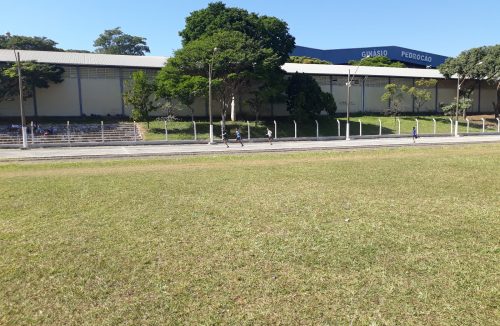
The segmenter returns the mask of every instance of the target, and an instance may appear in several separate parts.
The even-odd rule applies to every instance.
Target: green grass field
[[[362,123],[362,135],[379,135],[379,118],[382,123],[382,134],[398,134],[398,123],[393,117],[385,116],[356,116],[351,118],[351,135],[359,135],[359,119]],[[416,117],[419,121],[419,133],[424,134],[431,134],[435,131],[432,118],[436,119],[436,134],[451,134],[449,117],[440,116],[401,116],[400,121],[402,134],[411,134],[413,126],[416,126]],[[191,121],[169,121],[167,125],[168,140],[194,140],[194,129]],[[145,140],[165,140],[165,125],[163,121],[151,121],[149,131],[146,123],[141,123],[144,134]],[[319,136],[338,136],[338,129],[337,118],[331,117],[319,117]],[[274,124],[273,119],[256,123],[250,120],[251,138],[265,138],[266,126],[274,132]],[[293,121],[289,118],[283,118],[277,121],[278,127],[278,137],[294,137],[295,133]],[[316,122],[297,123],[298,137],[316,137]],[[239,126],[244,138],[248,137],[247,121],[237,121],[227,123],[230,133],[230,137],[234,138],[235,130]],[[209,121],[197,121],[197,139],[209,139]],[[471,116],[469,132],[482,132],[482,122],[476,116]],[[493,116],[488,116],[485,132],[497,132],[497,123]],[[220,138],[220,121],[214,121],[214,136]],[[459,118],[459,131],[465,133],[467,129],[465,120]],[[339,118],[341,125],[340,130],[343,137],[345,133],[345,117]]]
[[[420,147],[367,150],[208,156],[141,159],[0,164],[0,325],[117,325],[217,324],[408,325],[494,325],[499,321],[500,189],[500,144],[462,146]]]

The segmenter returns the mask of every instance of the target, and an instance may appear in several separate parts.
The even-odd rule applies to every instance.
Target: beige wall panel
[[[3,100],[5,101],[0,102],[0,116],[9,117],[13,117],[20,116],[20,110],[18,97],[17,97],[10,101]],[[33,98],[29,98],[23,102],[23,110],[26,117],[34,115],[34,109]]]
[[[82,96],[83,110],[83,114],[88,115],[94,114],[99,115],[117,115],[121,114],[121,109],[122,101],[121,103],[120,83],[119,79],[82,79],[81,82]]]
[[[438,112],[442,112],[440,108],[442,104],[446,105],[452,102],[456,96],[456,81],[450,80],[439,80],[438,83]]]
[[[372,113],[383,113],[387,109],[388,105],[386,102],[382,102],[381,98],[385,91],[384,87],[388,82],[388,78],[384,77],[368,77],[365,81],[365,112]]]
[[[347,80],[347,76],[334,76],[332,83],[332,94],[336,102],[337,106],[337,113],[346,113],[347,109],[347,85],[346,87]],[[350,89],[350,105],[349,109],[350,113],[355,113],[362,112],[362,78],[354,78],[352,85]]]
[[[37,89],[36,92],[38,112],[39,116],[79,116],[80,114],[78,88],[78,83],[77,79],[67,78],[62,83],[56,84],[51,84],[49,88],[45,89]]]

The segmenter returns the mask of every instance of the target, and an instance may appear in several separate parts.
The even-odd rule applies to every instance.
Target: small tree
[[[420,112],[420,110],[432,97],[432,93],[428,88],[434,87],[437,83],[437,79],[420,79],[415,81],[415,86],[408,88],[406,92],[413,97],[415,105],[416,112]]]
[[[459,98],[459,105],[457,110],[456,98],[457,97],[455,97],[453,102],[447,105],[440,106],[444,115],[451,116],[453,116],[457,114],[461,114],[464,116],[466,115],[466,111],[472,107],[472,104],[473,100],[469,98],[464,96]]]
[[[408,90],[406,85],[401,86],[394,83],[390,83],[384,87],[386,91],[381,97],[381,101],[389,103],[389,105],[385,112],[386,115],[394,116],[394,120],[398,116],[402,109],[403,105],[403,99],[404,93]]]
[[[123,94],[124,102],[132,106],[132,118],[137,121],[147,121],[147,126],[149,130],[149,113],[158,109],[155,95],[156,89],[156,85],[153,79],[149,78],[145,72],[140,70],[133,73],[131,82],[127,83],[129,89]]]

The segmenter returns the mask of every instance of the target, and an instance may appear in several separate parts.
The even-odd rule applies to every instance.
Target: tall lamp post
[[[348,69],[348,76],[346,85],[347,87],[347,98],[346,117],[346,140],[350,140],[350,129],[349,118],[350,98],[350,89],[352,85],[352,82],[361,64],[362,58],[351,78],[350,71],[350,69]],[[364,58],[368,58],[371,56],[367,56]]]
[[[209,63],[208,79],[209,93],[209,101],[208,105],[209,115],[209,144],[213,144],[214,142],[213,126],[212,117],[212,82],[213,66],[213,62],[217,48],[216,46],[213,50],[213,53],[211,59]]]
[[[23,109],[23,102],[22,81],[21,69],[20,60],[20,53],[18,52],[14,49],[14,54],[17,66],[18,79],[19,93],[19,101],[20,107],[21,123],[22,141],[22,145],[21,149],[26,149],[28,148],[27,137],[27,130],[24,112]]]

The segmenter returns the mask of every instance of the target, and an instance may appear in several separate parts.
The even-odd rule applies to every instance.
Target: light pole
[[[23,102],[22,81],[21,69],[20,60],[20,53],[18,52],[14,49],[14,54],[17,66],[18,79],[19,93],[19,99],[20,109],[21,121],[22,143],[22,148],[20,149],[26,149],[28,148],[27,139],[27,130],[24,113],[23,108]]]
[[[346,117],[346,140],[350,140],[350,130],[349,117],[350,97],[350,89],[352,85],[352,82],[361,64],[361,62],[364,58],[362,58],[355,71],[351,79],[350,70],[349,68],[348,71],[348,76],[346,85],[347,87],[347,96]],[[369,58],[371,56],[366,56],[365,58]]]
[[[213,66],[213,62],[217,48],[216,46],[213,50],[213,53],[211,59],[209,63],[208,79],[209,93],[209,101],[208,105],[209,115],[209,144],[213,144],[214,142],[213,128],[212,117],[212,80]]]

